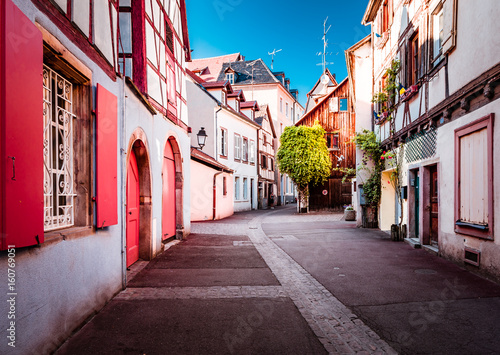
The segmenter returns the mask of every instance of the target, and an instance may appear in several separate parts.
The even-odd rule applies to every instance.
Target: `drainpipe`
[[[126,161],[127,158],[125,148],[126,150],[126,104],[125,83],[125,77],[122,81],[122,97],[123,103],[122,107],[121,138],[120,160],[121,166],[121,213],[121,240],[122,272],[122,289],[126,289],[126,277],[127,273],[126,266],[126,196],[126,170],[127,166]]]
[[[223,173],[223,169],[222,171],[215,173],[213,177],[213,220],[217,219],[216,218],[216,180],[217,176]]]

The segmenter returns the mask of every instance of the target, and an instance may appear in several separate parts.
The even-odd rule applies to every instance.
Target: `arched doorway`
[[[128,158],[127,162],[126,191],[127,206],[126,211],[126,262],[127,268],[139,259],[146,260],[151,260],[154,255],[152,239],[152,215],[151,192],[151,177],[150,156],[146,136],[144,132],[141,128],[137,128],[133,133],[129,141]]]
[[[176,171],[174,154],[170,140],[167,140],[164,150],[162,173],[162,239],[163,241],[175,238],[176,234]]]
[[[134,263],[139,259],[139,224],[140,192],[139,175],[136,156],[133,150],[130,153],[129,162],[127,168],[127,179],[126,184],[127,198],[126,221],[127,225],[126,234],[126,242],[127,250],[126,263],[128,267]]]

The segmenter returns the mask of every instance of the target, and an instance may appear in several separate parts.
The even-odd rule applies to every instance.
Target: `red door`
[[[127,172],[127,231],[126,229],[127,237],[126,243],[127,245],[127,267],[128,267],[138,260],[139,256],[139,180],[137,162],[136,157],[133,151],[131,151]]]
[[[430,227],[430,244],[437,247],[438,245],[438,217],[439,219],[438,210],[438,179],[437,166],[433,166],[430,170],[431,178],[430,201],[430,222],[431,226]]]
[[[163,177],[162,216],[162,236],[163,240],[170,238],[175,237],[176,227],[175,216],[176,218],[176,208],[175,185],[175,164],[173,151],[170,142],[167,141],[164,152],[164,157],[162,173]]]

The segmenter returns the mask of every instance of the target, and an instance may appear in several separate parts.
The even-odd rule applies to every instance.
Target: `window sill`
[[[76,226],[78,227],[70,227],[51,231],[44,233],[44,237],[45,241],[41,245],[46,245],[50,243],[55,243],[59,242],[63,240],[70,240],[78,238],[87,236],[90,234],[95,232],[94,228],[90,226],[86,226],[82,227]]]
[[[488,225],[481,225],[467,222],[457,221],[455,223],[455,232],[461,234],[475,237],[487,240],[493,240],[493,231],[491,231]]]
[[[228,159],[229,158],[225,155],[219,155],[220,158]]]

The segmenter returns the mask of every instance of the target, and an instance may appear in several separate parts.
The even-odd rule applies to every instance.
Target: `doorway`
[[[429,209],[428,207],[429,213],[430,228],[429,233],[430,245],[438,248],[438,177],[437,166],[435,165],[429,168],[430,180],[430,188]]]
[[[414,183],[414,217],[415,215],[414,222],[415,238],[420,239],[419,223],[420,217],[420,195],[419,191],[420,181],[420,173],[417,169],[415,176]]]
[[[127,171],[126,192],[127,190],[127,211],[126,222],[127,226],[126,235],[126,247],[127,251],[126,262],[127,268],[139,259],[139,209],[140,205],[139,190],[139,175],[136,156],[134,151],[131,151]]]
[[[175,238],[176,234],[176,171],[174,153],[170,141],[167,140],[165,145],[163,162],[162,173],[162,240],[165,241]]]

